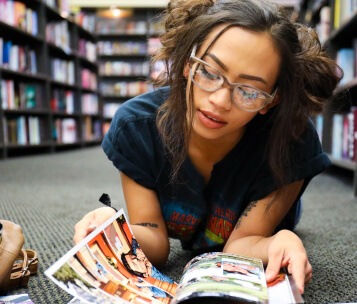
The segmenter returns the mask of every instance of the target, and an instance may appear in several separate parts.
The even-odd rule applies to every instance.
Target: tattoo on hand
[[[239,228],[243,217],[248,215],[249,212],[257,205],[258,201],[254,201],[250,202],[239,218],[235,226],[235,229],[238,229]]]
[[[158,224],[152,223],[137,223],[134,225],[146,226],[144,227],[158,228]]]

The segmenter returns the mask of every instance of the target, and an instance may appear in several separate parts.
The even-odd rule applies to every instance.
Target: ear
[[[262,115],[266,114],[270,108],[272,108],[277,105],[280,101],[280,97],[279,92],[277,92],[273,101],[274,102],[272,102],[267,105],[262,109],[258,112]]]
[[[183,72],[183,76],[187,79],[189,75],[190,67],[189,63],[187,62],[184,68]]]

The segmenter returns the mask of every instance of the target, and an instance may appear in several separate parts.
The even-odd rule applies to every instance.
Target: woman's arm
[[[287,267],[288,271],[292,274],[301,293],[303,293],[304,288],[304,284],[310,280],[312,275],[312,269],[307,257],[306,251],[299,237],[291,231],[285,230],[280,231],[274,234],[276,228],[292,206],[303,184],[303,181],[299,181],[286,186],[282,195],[275,197],[277,193],[272,193],[262,200],[251,202],[237,222],[224,248],[224,252],[231,252],[261,258],[267,266],[267,278],[268,282],[274,279],[281,267]],[[275,198],[272,204],[269,203]]]
[[[166,227],[162,216],[158,198],[155,192],[140,185],[121,172],[121,182],[128,211],[129,221],[135,237],[148,259],[158,268],[164,265],[168,258],[170,247]],[[86,214],[75,226],[75,231],[73,239],[75,243],[79,242],[97,227],[115,214],[115,210],[110,207],[100,207]]]
[[[161,210],[158,198],[155,192],[140,185],[126,175],[121,173],[122,186],[128,212],[129,220],[132,229],[136,239],[147,257],[156,267],[160,267],[165,264],[168,258],[170,248],[168,236],[164,220],[162,216]]]

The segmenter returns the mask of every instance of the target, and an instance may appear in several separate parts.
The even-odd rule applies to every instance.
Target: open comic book
[[[158,271],[148,260],[134,237],[124,213],[121,209],[117,214],[109,219],[89,235],[49,268],[44,272],[48,277],[74,297],[70,303],[165,303],[169,304],[190,303],[272,303],[276,304],[303,303],[302,299],[288,275],[281,273],[273,286],[267,286],[262,261],[257,259],[216,252],[202,254],[194,258],[186,265],[179,284]]]

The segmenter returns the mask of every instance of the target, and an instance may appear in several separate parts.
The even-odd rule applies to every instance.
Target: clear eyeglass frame
[[[219,90],[224,87],[229,88],[231,95],[231,101],[235,104],[241,109],[248,112],[257,112],[259,111],[269,104],[273,102],[278,88],[276,88],[272,94],[269,94],[256,88],[252,86],[241,83],[233,83],[229,82],[225,76],[221,72],[211,65],[203,60],[195,56],[197,45],[195,45],[191,53],[189,61],[190,65],[190,75],[192,82],[200,88],[208,92],[215,92]],[[217,87],[212,88],[208,88],[203,86],[195,80],[195,76],[198,70],[199,65],[206,67],[211,71],[214,71],[215,74],[205,71],[215,77],[217,83]],[[250,102],[250,107],[245,106],[246,98],[247,95],[255,96],[254,102]],[[238,92],[238,95],[235,95],[235,92]]]

